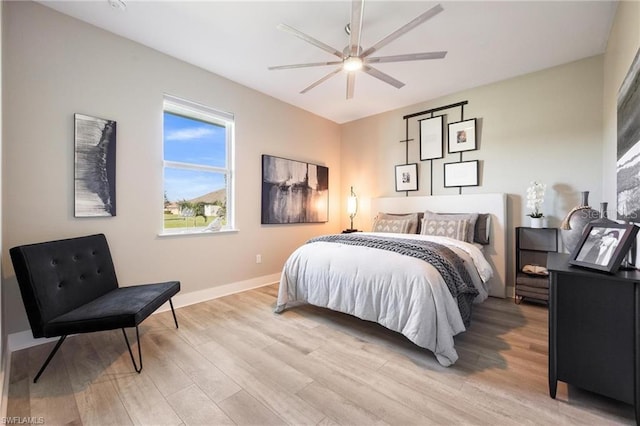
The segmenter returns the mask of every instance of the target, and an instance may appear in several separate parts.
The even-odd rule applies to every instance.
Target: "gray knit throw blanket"
[[[428,241],[416,240],[408,240],[397,238],[352,233],[350,234],[336,234],[320,236],[310,239],[307,243],[317,242],[321,241],[361,246],[390,251],[423,260],[436,268],[447,285],[451,294],[457,302],[463,320],[466,327],[470,325],[471,312],[473,301],[479,292],[474,286],[464,265],[464,261],[450,249],[443,245]]]

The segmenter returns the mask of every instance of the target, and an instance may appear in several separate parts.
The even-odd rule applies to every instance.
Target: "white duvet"
[[[326,242],[316,242],[303,245],[294,251],[285,264],[281,277],[276,308],[278,313],[298,302],[303,302],[356,316],[362,319],[376,322],[390,329],[401,333],[416,344],[432,351],[442,366],[449,366],[458,359],[453,337],[465,329],[457,304],[437,270],[425,261],[393,252],[360,246]],[[487,282],[493,272],[480,249],[474,245],[449,238],[406,234],[368,234],[392,237],[429,240],[448,246],[465,260],[465,265],[479,293],[474,302],[484,301],[488,294]]]

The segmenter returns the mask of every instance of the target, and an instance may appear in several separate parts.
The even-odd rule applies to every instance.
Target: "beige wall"
[[[5,2],[4,7],[4,90],[3,203],[2,234],[3,287],[5,298],[5,316],[9,333],[29,329],[8,254],[8,248],[19,244],[104,231],[110,243],[120,282],[130,284],[171,279],[181,279],[183,294],[260,278],[279,273],[286,258],[295,247],[312,235],[339,231],[340,133],[338,125],[205,71],[31,2]],[[234,113],[236,118],[236,215],[237,233],[183,237],[157,237],[162,225],[162,108],[163,92]],[[330,173],[330,218],[327,224],[260,226],[261,153],[327,165]],[[73,218],[73,117],[73,113],[83,113],[117,121],[117,216],[112,218]],[[262,264],[255,264],[255,254],[262,254]]]
[[[398,141],[405,139],[405,123],[402,116],[466,100],[464,119],[476,117],[479,121],[479,150],[464,153],[463,160],[481,160],[481,186],[462,189],[464,193],[481,193],[502,192],[508,194],[508,254],[513,252],[514,226],[528,225],[525,193],[530,181],[537,180],[546,183],[548,187],[543,210],[551,226],[558,226],[568,211],[579,202],[579,191],[590,190],[592,204],[601,202],[602,172],[602,103],[603,57],[597,56],[569,64],[484,86],[420,104],[355,121],[342,126],[342,174],[343,190],[353,184],[362,201],[362,207],[353,226],[367,230],[375,213],[368,211],[368,199],[379,196],[405,196],[395,192],[394,165],[405,163],[404,145]],[[417,118],[409,121],[409,162],[419,162],[419,192],[409,195],[430,195],[430,162],[420,162]],[[442,160],[434,160],[434,194],[457,194],[457,189],[443,188],[443,163],[457,161],[460,154],[449,154]],[[460,120],[460,107],[446,111],[449,123]],[[513,275],[513,259],[508,259],[508,282]]]
[[[591,190],[591,205],[604,201],[615,202],[615,106],[617,91],[640,44],[640,2],[620,2],[606,54],[363,119],[339,126],[207,72],[32,3],[4,2],[3,84],[2,181],[0,249],[2,253],[3,302],[2,325],[9,333],[28,329],[8,255],[8,247],[26,242],[105,231],[111,243],[121,282],[129,283],[176,278],[183,282],[183,294],[276,274],[293,248],[311,235],[334,232],[349,225],[341,205],[351,184],[360,197],[360,211],[353,225],[368,230],[372,215],[367,204],[373,196],[404,196],[394,190],[394,165],[404,163],[405,115],[466,99],[465,118],[479,117],[480,150],[463,154],[465,160],[481,160],[481,187],[464,189],[464,193],[501,192],[508,193],[509,228],[527,224],[524,194],[530,179],[540,180],[549,186],[544,209],[551,226],[557,226],[568,210],[578,202],[578,191]],[[163,93],[173,94],[237,114],[238,234],[158,239],[161,220],[156,207],[162,203],[161,174],[161,105]],[[320,163],[330,166],[331,197],[330,223],[323,225],[260,226],[260,155],[264,153]],[[118,217],[106,219],[73,219],[73,115],[76,111],[118,121]],[[420,163],[420,195],[429,194],[430,180],[429,162],[419,162],[416,119],[409,121],[409,161]],[[458,193],[442,187],[442,163],[457,160],[457,155],[434,161],[434,194]],[[459,109],[447,110],[449,122],[459,120]],[[508,252],[513,252],[513,232],[509,233]],[[254,264],[257,253],[262,254],[263,264]]]
[[[616,199],[616,170],[617,148],[617,101],[618,91],[640,46],[640,2],[632,1],[621,1],[618,6],[612,30],[609,39],[606,52],[604,56],[604,92],[603,123],[604,133],[602,158],[603,166],[603,192],[615,207]]]

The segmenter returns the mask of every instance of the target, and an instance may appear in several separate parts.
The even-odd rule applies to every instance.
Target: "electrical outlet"
[[[261,254],[257,254],[256,257],[256,263],[259,264],[263,261],[262,260]]]

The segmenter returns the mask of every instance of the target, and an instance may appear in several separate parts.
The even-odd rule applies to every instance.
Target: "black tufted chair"
[[[142,369],[142,356],[139,337],[138,325],[165,302],[170,304],[176,328],[178,324],[171,298],[180,291],[180,281],[173,281],[124,287],[119,287],[107,241],[103,234],[87,236],[20,246],[9,249],[24,304],[34,338],[61,336],[34,379],[36,382],[68,335],[116,329],[122,330],[135,370],[139,373]],[[136,363],[125,331],[125,327],[135,327],[138,346],[139,368]]]

